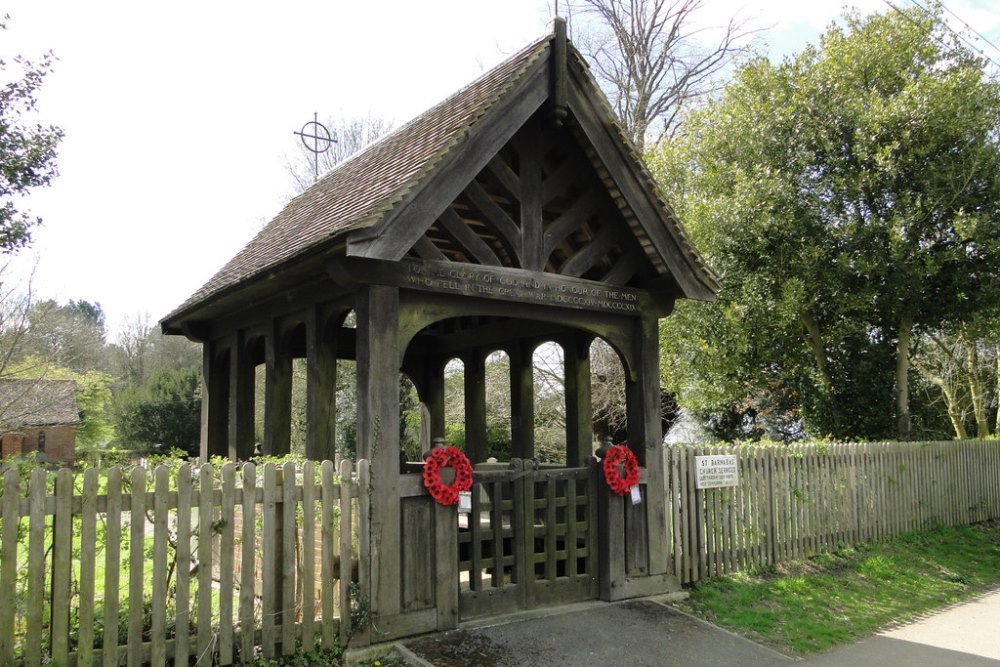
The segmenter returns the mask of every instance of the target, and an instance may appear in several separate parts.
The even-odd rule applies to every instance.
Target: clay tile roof
[[[73,380],[17,379],[0,379],[0,425],[6,429],[80,424],[80,418],[75,396],[78,387]]]
[[[525,48],[450,97],[341,164],[292,201],[251,241],[210,280],[164,320],[168,320],[223,291],[321,245],[350,230],[374,225],[399,201],[420,182],[445,155],[463,139],[467,132],[547,49],[550,37],[546,36]]]

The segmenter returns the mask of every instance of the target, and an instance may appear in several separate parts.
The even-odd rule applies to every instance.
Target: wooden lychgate
[[[371,482],[362,502],[358,601],[367,620],[354,642],[376,641],[456,625],[460,619],[596,597],[608,600],[675,590],[679,583],[668,570],[667,505],[660,413],[658,319],[669,314],[677,298],[711,299],[717,286],[612,114],[580,55],[565,38],[565,24],[558,19],[553,33],[522,50],[459,92],[333,170],[293,201],[208,283],[162,322],[163,329],[204,343],[203,455],[246,459],[255,453],[256,392],[263,390],[263,454],[281,455],[290,449],[294,359],[305,359],[305,454],[316,459],[335,458],[338,369],[345,359],[357,363],[356,456],[371,463]],[[423,488],[418,470],[400,461],[400,375],[410,378],[422,402],[424,444],[444,432],[445,365],[456,357],[464,362],[466,451],[476,468],[471,514],[436,505]],[[595,464],[589,353],[598,337],[615,349],[625,372],[627,443],[641,465],[641,503],[611,494]],[[566,409],[565,466],[539,465],[535,460],[533,352],[546,341],[562,347]],[[486,462],[486,360],[499,350],[510,358],[510,461]]]

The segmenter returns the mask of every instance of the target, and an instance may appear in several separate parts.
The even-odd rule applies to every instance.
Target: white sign
[[[738,464],[736,455],[709,455],[707,456],[695,456],[696,488],[701,489],[738,486]]]

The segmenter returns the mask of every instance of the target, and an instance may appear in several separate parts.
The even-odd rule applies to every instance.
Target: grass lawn
[[[689,612],[785,652],[804,653],[823,651],[836,645],[873,634],[876,630],[904,622],[1000,585],[1000,522],[935,530],[907,535],[888,542],[865,545],[782,565],[763,571],[744,573],[703,581],[690,589],[691,597],[683,606]]]

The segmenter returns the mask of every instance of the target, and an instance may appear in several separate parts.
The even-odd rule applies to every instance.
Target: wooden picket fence
[[[306,650],[346,644],[350,631],[351,561],[357,559],[358,488],[367,488],[367,462],[362,461],[356,475],[349,461],[342,462],[339,479],[331,462],[319,464],[227,464],[221,467],[181,465],[175,472],[161,465],[151,472],[139,466],[126,473],[119,468],[87,470],[80,476],[65,468],[54,475],[36,469],[26,481],[13,467],[3,475],[0,516],[0,665],[39,665],[46,656],[58,665],[185,665],[230,665],[257,655],[269,657],[294,651],[297,643]],[[319,550],[320,558],[301,557]]]
[[[962,525],[1000,518],[1000,440],[912,443],[804,445],[753,447],[670,447],[667,454],[673,564],[675,575],[685,584],[721,574],[759,567],[941,525]],[[695,456],[734,454],[738,460],[739,486],[700,490],[695,488]]]

